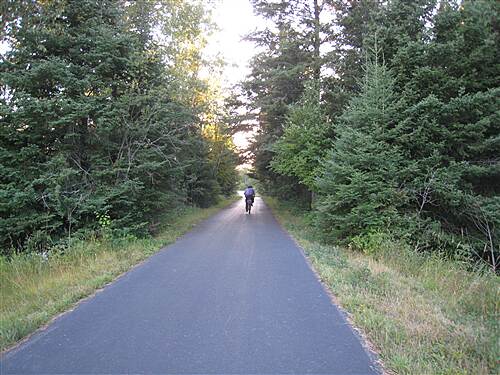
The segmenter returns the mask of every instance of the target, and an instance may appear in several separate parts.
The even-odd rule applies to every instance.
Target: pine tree
[[[64,229],[70,234],[76,221],[83,220],[81,207],[91,196],[94,184],[90,175],[92,168],[90,157],[91,133],[96,124],[96,115],[106,107],[116,88],[113,84],[124,70],[133,40],[116,30],[119,26],[119,12],[115,3],[107,1],[33,3],[29,13],[11,23],[9,36],[15,43],[2,66],[2,76],[5,90],[9,93],[2,129],[2,164],[11,168],[4,172],[2,185],[8,188],[3,194],[24,197],[7,205],[2,213],[3,221],[1,238],[14,246],[20,246],[26,237],[36,229],[59,233]],[[18,211],[30,216],[23,221],[17,216]],[[22,164],[26,170],[18,170]]]
[[[332,149],[327,155],[322,165],[322,172],[316,183],[320,193],[317,218],[320,227],[328,238],[339,240],[396,224],[399,219],[398,209],[407,199],[404,192],[400,190],[400,180],[405,168],[403,154],[394,144],[394,136],[391,130],[396,125],[399,106],[394,90],[394,80],[386,66],[378,60],[380,51],[376,49],[373,56],[367,63],[365,77],[360,95],[352,99],[347,109],[335,127],[336,136]]]
[[[249,110],[254,113],[259,124],[259,130],[251,149],[255,158],[254,167],[263,187],[270,193],[284,197],[300,197],[305,198],[309,195],[304,187],[300,186],[296,177],[283,176],[273,171],[270,166],[273,155],[273,144],[282,135],[290,105],[299,101],[304,90],[304,85],[307,80],[315,78],[318,82],[322,63],[320,48],[323,41],[322,33],[328,30],[329,26],[321,22],[320,15],[328,3],[315,0],[283,0],[278,2],[258,0],[253,2],[255,12],[269,21],[273,25],[248,37],[266,50],[257,55],[251,63],[252,69],[249,79],[242,83],[243,89],[246,94]]]
[[[215,177],[210,174],[210,157],[208,145],[201,132],[201,117],[206,105],[198,100],[206,86],[198,77],[201,61],[199,50],[203,44],[202,32],[206,21],[201,3],[150,1],[123,2],[111,0],[31,2],[20,8],[12,7],[5,35],[12,47],[1,67],[2,95],[0,139],[0,194],[2,198],[0,240],[6,252],[12,247],[37,249],[65,237],[71,240],[75,233],[98,229],[97,217],[110,216],[110,228],[117,234],[131,232],[142,235],[154,228],[160,215],[182,204],[212,204],[220,190]],[[157,30],[164,30],[163,36],[169,43],[159,40]],[[190,86],[186,92],[178,88]],[[185,13],[191,16],[184,20]]]
[[[306,87],[303,97],[297,104],[292,105],[285,125],[283,135],[274,143],[273,148],[274,155],[271,164],[272,169],[276,172],[284,175],[296,177],[299,181],[303,185],[311,192],[316,191],[316,177],[319,172],[321,161],[332,144],[331,140],[333,136],[332,128],[319,101],[320,91],[319,82],[311,81]]]
[[[324,57],[324,66],[333,72],[325,78],[324,83],[325,91],[323,95],[327,114],[333,119],[341,115],[350,99],[360,91],[360,83],[364,74],[363,70],[364,58],[369,37],[379,28],[382,21],[382,5],[380,1],[364,0],[359,1],[341,0],[333,0],[329,2],[334,9],[332,23],[336,27],[328,32],[327,40],[331,43],[330,52]]]
[[[441,2],[433,19],[434,25],[429,31],[430,39],[400,48],[394,61],[399,70],[398,81],[408,106],[398,127],[399,136],[398,143],[414,166],[413,177],[409,185],[415,196],[413,210],[419,212],[419,219],[430,223],[419,241],[419,247],[440,248],[449,253],[459,250],[459,244],[467,243],[471,252],[492,262],[498,241],[500,224],[498,183],[500,179],[497,156],[499,127],[497,108],[500,67],[498,63],[498,49],[493,47],[499,37],[495,25],[500,9],[497,3],[486,1],[465,1],[460,5],[449,2]]]

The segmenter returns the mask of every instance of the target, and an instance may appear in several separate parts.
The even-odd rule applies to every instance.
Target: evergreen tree
[[[316,191],[315,181],[318,174],[321,161],[332,144],[332,128],[319,101],[319,82],[311,81],[306,87],[303,97],[299,102],[291,107],[284,129],[283,135],[274,143],[273,148],[274,155],[271,165],[274,171],[281,174],[295,177],[311,192]]]
[[[497,121],[498,83],[499,72],[498,61],[498,31],[495,25],[499,8],[498,3],[486,1],[442,2],[427,1],[409,2],[394,0],[380,6],[371,14],[379,20],[376,28],[367,30],[362,38],[346,39],[361,41],[360,47],[377,37],[386,62],[394,73],[393,91],[400,97],[399,110],[392,122],[390,146],[396,148],[405,161],[398,171],[398,190],[395,196],[403,192],[405,203],[397,206],[398,214],[407,218],[401,227],[394,225],[389,229],[405,237],[419,248],[444,251],[448,253],[463,252],[465,246],[473,254],[496,264],[498,255],[499,222],[498,211],[498,164],[497,155],[499,130]],[[334,151],[325,164],[330,166],[321,179],[324,189],[328,188],[325,178],[336,188],[335,178],[341,177],[330,173],[334,168],[330,161],[339,151]],[[320,207],[320,218],[338,212],[331,206]],[[350,8],[342,22],[356,15],[355,8],[364,5],[360,2]],[[336,226],[338,233],[347,237],[350,232]],[[345,124],[345,116],[353,109],[348,107],[339,124]],[[341,216],[334,216],[331,222],[342,222]],[[325,97],[330,101],[338,87]],[[334,142],[337,150],[343,136]],[[352,27],[367,27],[354,22]],[[366,157],[374,152],[364,149]],[[384,192],[383,186],[379,186],[375,191]],[[344,131],[340,125],[335,128],[340,133]],[[332,60],[338,68],[340,62]],[[355,137],[367,137],[366,133]],[[348,46],[357,45],[349,41]]]
[[[28,2],[21,7],[11,7],[4,37],[10,42],[12,48],[1,65],[2,97],[0,139],[0,194],[2,198],[0,240],[5,251],[12,247],[37,249],[63,237],[71,238],[75,232],[96,229],[98,216],[109,215],[112,229],[117,233],[131,232],[144,235],[154,228],[160,215],[182,204],[211,205],[220,190],[215,177],[211,174],[209,146],[201,131],[201,115],[207,106],[198,100],[207,85],[197,77],[202,62],[199,50],[203,45],[202,31],[206,22],[202,4],[183,1],[147,1],[125,2],[112,0]],[[165,31],[159,37],[157,30]]]
[[[500,9],[498,3],[486,1],[465,1],[460,5],[453,2],[441,2],[433,19],[434,24],[429,33],[431,39],[419,43],[415,42],[399,49],[393,63],[399,70],[398,81],[408,106],[404,119],[398,126],[399,137],[398,143],[405,151],[406,156],[414,165],[413,180],[409,185],[411,190],[416,193],[413,209],[419,213],[419,219],[429,223],[425,228],[419,227],[420,232],[426,232],[419,239],[419,245],[429,248],[442,248],[448,252],[456,252],[460,244],[467,243],[472,253],[493,262],[497,256],[500,221],[498,214],[499,202],[498,135],[500,131],[498,119],[498,92],[500,72],[498,48],[491,47],[498,43],[499,35],[495,25]]]
[[[5,196],[23,196],[18,200],[10,200],[3,211],[2,239],[4,243],[8,239],[11,245],[20,246],[28,234],[40,228],[47,232],[67,230],[70,235],[74,222],[84,220],[85,210],[79,209],[90,197],[95,186],[91,175],[91,138],[98,114],[104,111],[117,89],[116,84],[129,61],[130,48],[134,43],[133,39],[120,31],[119,11],[115,2],[103,1],[57,2],[32,3],[29,13],[11,23],[9,35],[15,43],[2,66],[4,89],[8,95],[2,127],[2,165],[6,167],[2,175],[2,184]],[[16,216],[18,212],[24,212],[30,216],[23,220]]]
[[[268,20],[271,26],[248,37],[265,50],[256,56],[251,63],[252,71],[249,77],[243,84],[243,89],[246,94],[249,111],[255,114],[260,127],[251,148],[255,159],[254,167],[263,187],[270,193],[284,197],[302,196],[302,200],[309,195],[304,187],[299,185],[297,178],[281,175],[270,168],[270,164],[273,157],[273,144],[282,135],[289,105],[300,101],[304,88],[304,83],[310,79],[319,80],[322,58],[320,54],[320,46],[324,42],[322,35],[329,27],[320,22],[320,14],[327,4],[316,0],[283,0],[278,2],[259,0],[253,1],[255,12]]]
[[[398,209],[404,204],[407,198],[404,192],[400,188],[400,178],[404,173],[405,165],[403,155],[400,149],[394,145],[394,135],[392,131],[397,122],[399,106],[394,90],[394,80],[386,66],[378,61],[379,51],[375,51],[373,59],[367,62],[365,77],[360,95],[352,99],[347,109],[335,127],[336,136],[332,149],[327,155],[322,166],[322,172],[317,181],[320,196],[318,204],[318,224],[329,239],[343,239],[396,224],[399,219]]]
[[[359,92],[363,74],[364,55],[366,51],[367,40],[381,24],[382,2],[377,0],[362,0],[358,1],[344,0],[334,0],[330,2],[333,8],[332,21],[335,28],[329,32],[327,39],[331,44],[331,50],[324,58],[324,66],[333,73],[325,77],[324,82],[325,91],[323,95],[327,114],[333,119],[341,115],[350,99]]]

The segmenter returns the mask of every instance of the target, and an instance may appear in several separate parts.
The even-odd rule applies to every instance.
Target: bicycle
[[[253,205],[253,201],[252,197],[247,197],[245,198],[246,206],[246,213],[247,211],[249,215],[251,213],[251,209]]]

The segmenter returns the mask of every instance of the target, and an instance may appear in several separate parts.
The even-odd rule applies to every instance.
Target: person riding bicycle
[[[255,191],[251,185],[250,185],[245,189],[244,194],[246,203],[249,199],[251,199],[251,203],[253,206],[255,195]],[[248,207],[246,210],[248,211]]]

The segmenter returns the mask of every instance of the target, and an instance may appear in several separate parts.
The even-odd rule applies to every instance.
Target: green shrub
[[[352,237],[347,248],[362,252],[369,255],[376,256],[382,252],[387,248],[390,243],[391,239],[389,235],[384,232],[378,231],[370,231],[370,232]]]

